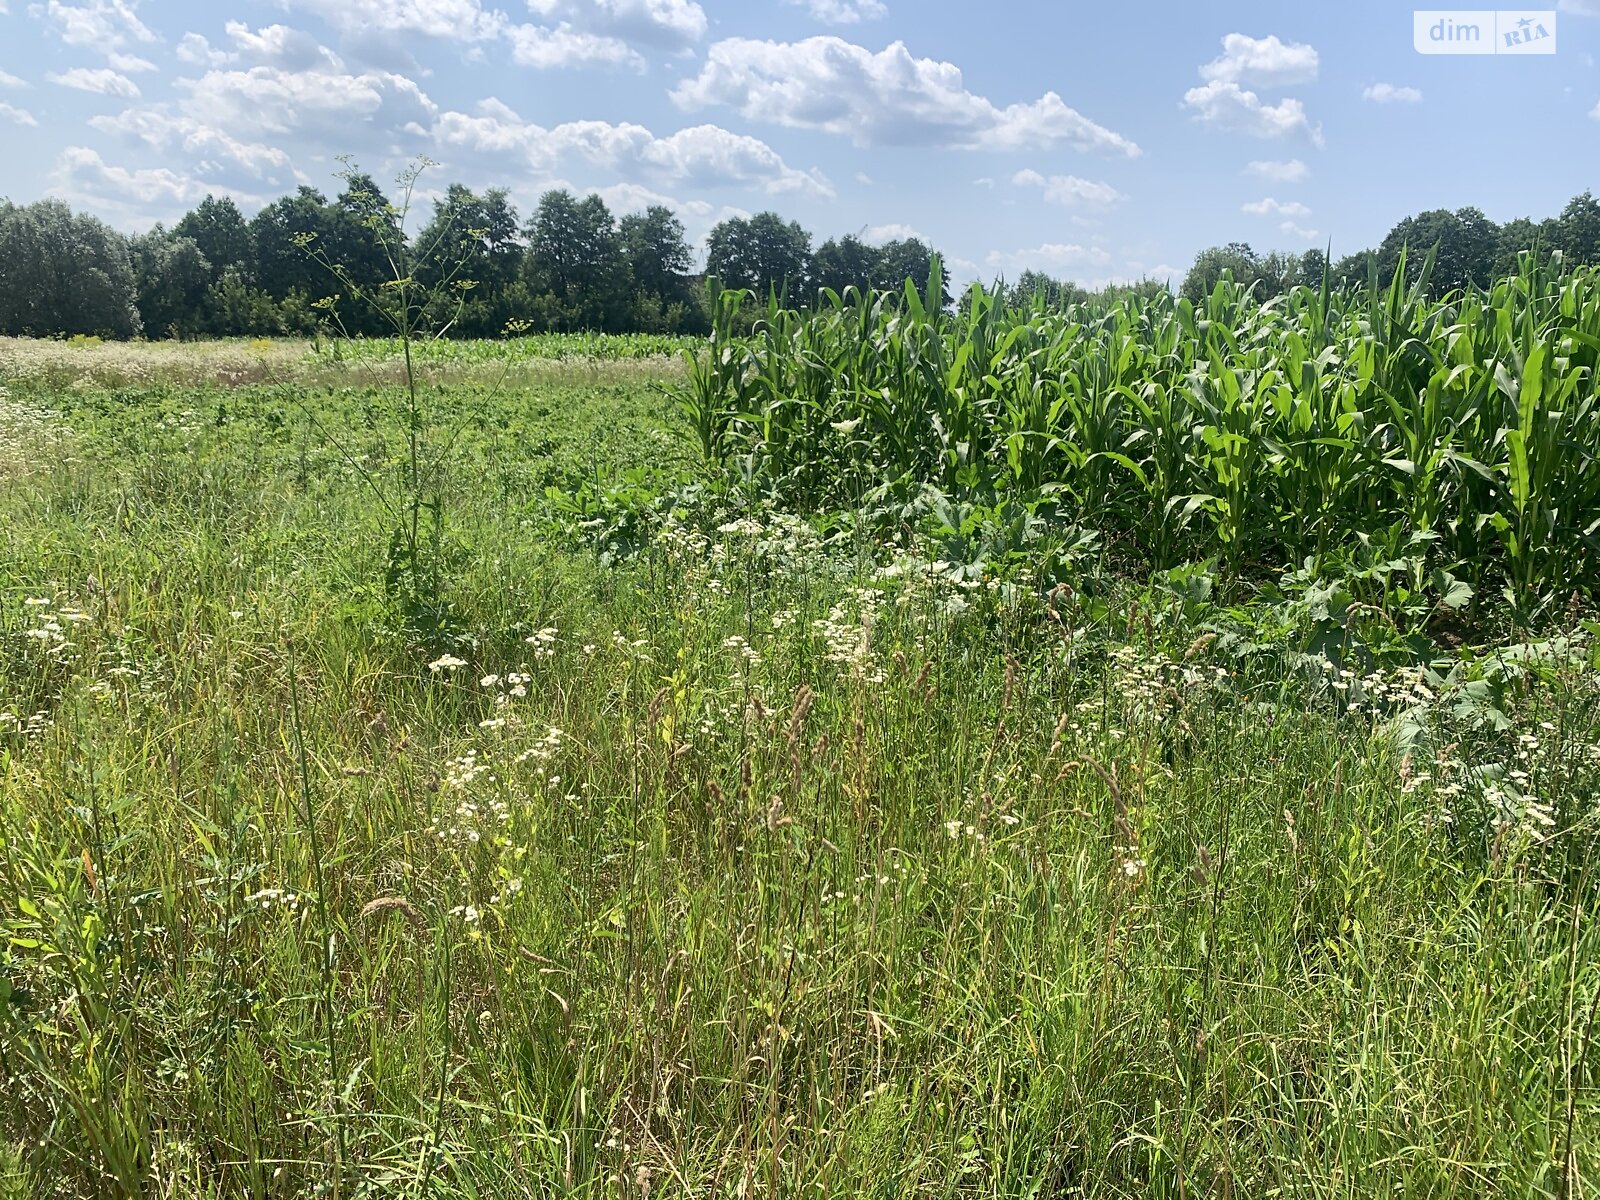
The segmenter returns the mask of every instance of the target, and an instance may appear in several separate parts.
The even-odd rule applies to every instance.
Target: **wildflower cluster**
[[[1438,696],[1427,680],[1427,673],[1421,667],[1403,667],[1389,671],[1374,670],[1360,675],[1350,668],[1342,668],[1330,661],[1323,664],[1324,681],[1340,710],[1348,715],[1376,717],[1431,704]]]
[[[827,616],[813,621],[813,628],[823,641],[825,658],[858,683],[882,684],[886,677],[882,666],[875,658],[872,647],[873,631],[885,601],[885,593],[877,589],[857,587],[851,590],[848,597],[832,606]]]
[[[932,613],[948,617],[958,617],[972,608],[974,594],[987,590],[994,581],[986,581],[979,567],[954,564],[943,560],[927,560],[903,554],[877,572],[878,578],[896,587],[895,605],[919,613]]]

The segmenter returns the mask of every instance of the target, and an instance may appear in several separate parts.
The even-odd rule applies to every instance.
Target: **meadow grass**
[[[1600,777],[1600,686],[1582,613],[1540,639],[1462,649],[1450,674],[1304,654],[1307,613],[1281,605],[1246,618],[1160,588],[1088,581],[1049,590],[951,565],[918,539],[819,527],[703,475],[694,434],[650,384],[679,378],[660,362],[521,364],[511,377],[440,363],[429,385],[434,420],[458,434],[449,477],[452,639],[420,650],[393,621],[381,587],[388,530],[361,477],[400,469],[392,379],[276,347],[261,370],[228,375],[186,350],[0,345],[0,1076],[0,1196],[1584,1196],[1600,1177],[1600,1110],[1593,1036],[1600,977],[1592,855]]]

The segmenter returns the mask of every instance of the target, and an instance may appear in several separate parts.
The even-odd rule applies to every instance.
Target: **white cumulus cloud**
[[[495,9],[486,9],[479,0],[279,0],[283,7],[311,12],[341,31],[357,34],[415,35],[446,41],[485,41],[498,38],[509,24],[504,14]]]
[[[1305,228],[1292,221],[1283,221],[1279,227],[1281,232],[1300,242],[1311,242],[1319,240],[1321,235],[1318,230]]]
[[[1070,175],[1053,175],[1047,177],[1034,169],[1023,169],[1011,178],[1015,186],[1041,188],[1045,201],[1070,207],[1079,206],[1083,207],[1108,208],[1127,197],[1107,182],[1089,180]]]
[[[508,31],[513,60],[520,65],[539,68],[625,67],[642,71],[647,65],[645,59],[620,38],[580,31],[564,22],[552,29],[524,24]]]
[[[709,24],[704,10],[695,0],[529,0],[528,7],[545,22],[566,22],[575,30],[618,39],[628,43],[675,51],[688,48],[704,37]]]
[[[203,67],[214,67],[224,65],[233,60],[234,55],[212,47],[207,38],[197,33],[189,32],[180,39],[175,52],[178,59],[186,64]]]
[[[425,131],[439,109],[410,77],[376,69],[358,74],[333,70],[291,70],[260,64],[244,69],[210,71],[197,79],[179,81],[178,86],[187,94],[181,105],[186,114],[242,139],[280,138],[296,133],[339,153],[349,149],[355,129],[374,130],[388,139],[412,126]]]
[[[109,68],[83,68],[79,67],[60,73],[49,73],[46,77],[48,81],[62,86],[91,93],[128,98],[136,98],[142,93],[131,79]]]
[[[1362,94],[1364,100],[1382,104],[1393,103],[1416,103],[1422,100],[1422,93],[1419,89],[1408,86],[1398,86],[1384,82],[1379,82],[1366,87]]]
[[[126,207],[129,201],[169,207],[187,206],[201,199],[206,193],[223,190],[205,184],[167,168],[131,169],[106,163],[96,150],[72,145],[63,151],[53,173],[54,189],[69,198],[112,207]]]
[[[1233,81],[1216,80],[1190,90],[1184,95],[1183,106],[1191,109],[1202,122],[1223,129],[1265,138],[1278,138],[1300,134],[1320,146],[1322,139],[1320,128],[1311,126],[1302,101],[1289,97],[1274,105],[1263,102],[1255,92],[1242,89]]]
[[[574,121],[548,128],[526,121],[502,102],[491,99],[480,104],[476,113],[447,112],[440,114],[430,131],[440,154],[461,153],[479,156],[488,164],[514,158],[532,170],[549,174],[570,159],[622,172],[637,172],[665,183],[707,188],[732,185],[746,186],[774,195],[793,192],[828,197],[834,194],[832,186],[819,172],[794,169],[766,142],[712,125],[693,126],[661,138],[642,125],[601,121]]]
[[[1,69],[0,70],[0,87],[18,89],[26,88],[30,86],[26,81]]]
[[[1285,183],[1298,183],[1307,179],[1311,171],[1302,160],[1295,158],[1284,161],[1270,160],[1253,160],[1247,164],[1243,172],[1266,181]]]
[[[863,240],[872,245],[881,245],[890,241],[915,239],[926,242],[926,237],[914,227],[904,223],[887,223],[868,227],[864,234]]]
[[[1277,215],[1289,217],[1310,215],[1311,209],[1299,201],[1281,202],[1271,197],[1267,197],[1260,200],[1244,204],[1241,208],[1242,212],[1258,215]]]
[[[734,38],[713,44],[699,74],[675,87],[671,97],[687,111],[726,105],[752,120],[849,136],[857,146],[936,146],[949,148],[1014,150],[1059,145],[1135,157],[1141,152],[1135,143],[1069,108],[1054,91],[1035,100],[1001,107],[965,88],[960,69],[951,63],[913,57],[902,41],[876,53],[836,37],[821,36],[790,43]]]
[[[115,116],[104,115],[91,118],[89,124],[97,130],[165,152],[177,149],[187,154],[213,162],[232,164],[256,179],[286,184],[294,178],[290,156],[281,148],[239,139],[192,116],[173,114],[162,109],[129,109]]]
[[[279,24],[252,31],[244,22],[228,21],[225,26],[226,32],[237,48],[237,53],[228,57],[292,72],[330,70],[340,70],[343,65],[337,55],[322,45],[311,34]]]
[[[141,21],[137,14],[138,0],[91,0],[87,3],[74,5],[55,0],[49,0],[44,6],[35,5],[29,10],[54,26],[64,42],[69,45],[87,48],[106,53],[120,49],[130,42],[150,44],[159,40],[156,34]]]
[[[888,11],[887,6],[880,0],[784,0],[788,5],[805,7],[816,20],[829,25],[848,25],[884,17]]]
[[[1202,78],[1208,81],[1221,81],[1272,87],[1310,82],[1316,79],[1319,67],[1319,55],[1311,45],[1300,43],[1285,43],[1275,35],[1257,39],[1240,33],[1230,33],[1223,38],[1223,55],[1200,68]]]
[[[113,52],[108,55],[108,64],[117,71],[127,73],[152,72],[158,69],[156,65],[148,60],[136,55]]]
[[[24,126],[37,126],[38,122],[31,112],[4,102],[0,102],[0,119]]]
[[[984,260],[992,268],[1018,271],[1032,269],[1058,272],[1075,268],[1091,267],[1104,268],[1113,262],[1112,256],[1104,248],[1073,243],[1045,243],[1037,247],[1009,252],[991,251]]]

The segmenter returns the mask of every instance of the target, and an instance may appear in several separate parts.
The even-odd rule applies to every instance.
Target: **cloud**
[[[733,108],[749,119],[849,136],[857,147],[934,146],[949,148],[1007,150],[1050,147],[1063,142],[1076,148],[1137,157],[1139,146],[1068,107],[1056,93],[1048,92],[1035,101],[1000,107],[965,88],[960,69],[947,62],[914,58],[899,40],[878,53],[830,35],[789,43],[734,38],[713,44],[699,75],[678,85],[671,94],[675,102],[689,111],[720,105]]]
[[[340,31],[360,35],[413,35],[447,41],[486,41],[498,38],[510,24],[502,12],[484,8],[480,0],[279,0],[283,7],[313,13]]]
[[[11,74],[0,68],[0,87],[18,89],[23,89],[31,86],[24,80]]]
[[[1576,15],[1589,17],[1600,16],[1600,0],[1558,0],[1557,7],[1559,11]]]
[[[1278,215],[1289,217],[1310,215],[1311,209],[1298,201],[1280,202],[1270,196],[1257,201],[1244,204],[1241,208],[1242,212],[1258,215]]]
[[[158,69],[156,65],[148,60],[135,55],[114,52],[108,55],[108,64],[117,71],[128,73],[150,72]]]
[[[1112,257],[1104,248],[1077,244],[1046,243],[1037,247],[1009,252],[992,251],[986,256],[985,261],[991,268],[1020,271],[1030,269],[1054,271],[1085,267],[1105,267],[1111,265]]]
[[[1277,138],[1300,134],[1320,146],[1322,142],[1321,129],[1310,125],[1303,104],[1297,99],[1287,98],[1274,105],[1265,104],[1254,92],[1242,89],[1234,82],[1217,80],[1189,90],[1184,97],[1183,106],[1193,109],[1201,122],[1220,128],[1264,138]]]
[[[141,93],[136,84],[125,76],[108,68],[93,69],[79,67],[60,73],[49,73],[46,77],[48,81],[62,86],[91,93],[129,98],[137,98]]]
[[[671,51],[685,50],[702,39],[708,29],[708,20],[702,7],[693,0],[528,0],[528,7],[542,20],[568,23],[574,30],[621,40],[632,45],[643,45]]]
[[[31,13],[55,25],[63,41],[69,45],[88,48],[107,53],[122,48],[130,42],[153,43],[160,39],[137,17],[138,0],[89,0],[87,4],[71,5],[55,0],[49,0],[44,6],[35,5],[30,8]]]
[[[176,58],[187,64],[203,67],[216,67],[224,65],[234,60],[235,55],[213,48],[204,36],[193,32],[185,34],[176,47]]]
[[[1590,118],[1595,120],[1600,121],[1600,102],[1597,102],[1595,107],[1589,113]]]
[[[1284,221],[1279,225],[1280,231],[1301,242],[1311,242],[1319,240],[1321,236],[1319,230],[1304,228],[1291,221]]]
[[[1422,92],[1414,87],[1394,85],[1380,82],[1366,87],[1362,94],[1364,100],[1382,104],[1393,103],[1419,103],[1422,99]]]
[[[1304,162],[1296,158],[1285,161],[1261,160],[1250,161],[1244,169],[1244,173],[1272,182],[1289,183],[1303,182],[1310,175],[1310,170]]]
[[[863,240],[872,245],[881,245],[890,241],[915,239],[926,242],[927,238],[912,226],[902,223],[890,223],[867,227]]]
[[[389,138],[414,126],[419,137],[433,121],[439,109],[410,77],[374,69],[357,74],[332,69],[292,70],[262,64],[244,70],[212,70],[197,79],[178,80],[178,87],[187,93],[181,108],[192,118],[241,138],[280,137],[297,133],[336,151],[347,151],[355,139],[376,131]]]
[[[833,187],[819,172],[794,170],[765,142],[712,125],[698,125],[662,138],[641,125],[579,120],[548,128],[524,121],[504,103],[492,99],[479,104],[477,113],[443,112],[433,124],[431,135],[441,154],[451,151],[476,155],[497,164],[509,157],[519,159],[531,170],[548,173],[570,158],[612,170],[636,170],[666,183],[709,188],[730,185],[749,186],[773,195],[794,192],[826,197],[834,195]]]
[[[720,205],[702,200],[678,198],[636,183],[625,182],[594,188],[594,193],[599,195],[613,213],[619,216],[642,211],[650,206],[659,205],[671,209],[684,225],[690,247],[699,247],[712,226],[730,218],[748,219],[752,213],[736,206]],[[570,190],[576,190],[563,181],[550,181],[549,187],[565,186]]]
[[[1023,169],[1011,178],[1015,186],[1043,188],[1044,199],[1048,202],[1071,207],[1082,206],[1098,208],[1106,208],[1128,198],[1109,183],[1088,180],[1069,175],[1055,175],[1047,177],[1032,169]]]
[[[260,65],[291,72],[342,70],[343,64],[337,55],[322,45],[308,33],[276,23],[253,32],[244,22],[228,21],[224,29],[237,48],[237,53],[226,57],[233,60],[243,59]]]
[[[808,9],[812,17],[823,23],[833,25],[851,25],[866,20],[880,19],[888,14],[887,6],[879,0],[784,0],[785,4],[802,6]]]
[[[528,25],[516,26],[508,31],[513,60],[516,64],[538,68],[625,67],[640,71],[646,68],[646,60],[622,39],[575,30],[569,23],[564,22],[552,29]]]
[[[1314,81],[1318,75],[1319,59],[1317,51],[1308,44],[1282,42],[1275,34],[1259,39],[1238,33],[1230,33],[1222,39],[1224,54],[1200,68],[1201,79],[1275,87]]]
[[[22,126],[37,126],[38,122],[31,112],[0,101],[0,120],[8,121]]]
[[[167,168],[129,169],[105,163],[96,150],[73,145],[63,151],[52,174],[55,190],[71,199],[86,200],[96,205],[126,209],[131,200],[147,206],[183,207],[196,202],[209,192],[222,190],[182,175]]]
[[[640,160],[663,171],[671,179],[707,187],[727,182],[759,183],[768,194],[795,192],[831,198],[835,190],[818,171],[803,172],[789,168],[775,150],[762,141],[709,124],[692,127],[645,145],[640,152]]]
[[[175,115],[159,109],[129,109],[116,116],[98,116],[91,118],[89,124],[99,131],[165,151],[177,148],[190,155],[203,158],[210,164],[231,164],[260,181],[284,184],[295,178],[289,155],[281,148],[242,140],[190,116]]]

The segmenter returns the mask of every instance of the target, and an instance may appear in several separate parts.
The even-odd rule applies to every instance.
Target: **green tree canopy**
[[[1600,203],[1589,190],[1571,199],[1563,209],[1556,223],[1555,231],[1558,247],[1570,263],[1600,263]]]
[[[1210,295],[1226,271],[1236,283],[1248,286],[1260,279],[1261,261],[1249,243],[1234,242],[1221,246],[1214,246],[1201,251],[1181,284],[1180,293],[1192,302],[1199,303]]]
[[[314,248],[323,252],[338,248],[339,241],[326,197],[314,188],[302,185],[296,192],[264,207],[251,222],[250,229],[256,253],[255,283],[275,300],[281,301],[295,291],[311,298],[333,295],[339,288],[326,267],[315,261],[307,248]]]
[[[552,328],[610,330],[622,328],[629,280],[620,237],[611,213],[599,195],[592,195],[580,200],[567,190],[545,192],[528,227],[524,275],[538,321]]]
[[[1048,308],[1057,309],[1088,299],[1090,292],[1070,281],[1053,277],[1039,270],[1030,269],[1024,271],[1006,290],[1007,303],[1019,307],[1038,301]]]
[[[170,336],[191,337],[208,329],[207,301],[212,279],[211,266],[193,239],[167,231],[159,224],[149,232],[131,240],[130,247],[136,282],[137,307],[146,336],[157,337]]]
[[[664,206],[649,206],[643,213],[630,214],[622,218],[619,232],[629,274],[635,288],[663,304],[680,303],[688,297],[688,277],[692,267],[693,258],[682,223],[672,211]]]
[[[1469,207],[1456,210],[1434,209],[1400,221],[1387,235],[1377,250],[1380,279],[1390,280],[1398,266],[1401,250],[1406,249],[1406,282],[1416,282],[1431,250],[1436,256],[1429,282],[1429,293],[1436,296],[1473,286],[1486,288],[1492,279],[1501,231],[1480,209]]]
[[[133,337],[141,331],[132,261],[126,239],[99,220],[85,214],[75,214],[60,200],[46,200],[20,207],[0,200],[0,333],[11,335],[94,334],[116,337]]]
[[[811,237],[797,221],[785,221],[777,213],[766,211],[747,218],[729,218],[712,229],[707,241],[707,274],[718,278],[727,287],[749,289],[763,299],[771,293],[787,296],[790,303],[802,303],[809,298],[809,274],[811,255]]]
[[[879,255],[877,249],[853,234],[825,241],[813,254],[810,272],[813,284],[818,289],[827,288],[842,295],[848,287],[854,287],[863,291],[871,288],[877,271]]]
[[[176,223],[172,231],[174,235],[192,240],[209,265],[213,282],[225,272],[232,271],[247,279],[253,279],[256,255],[250,228],[237,205],[231,198],[208,195],[199,205]]]
[[[910,281],[920,294],[926,295],[931,278],[936,252],[918,237],[890,240],[878,248],[873,278],[874,286],[884,291],[903,292],[906,282]],[[947,284],[948,277],[941,266],[937,290],[940,307],[949,307],[951,299]]]

